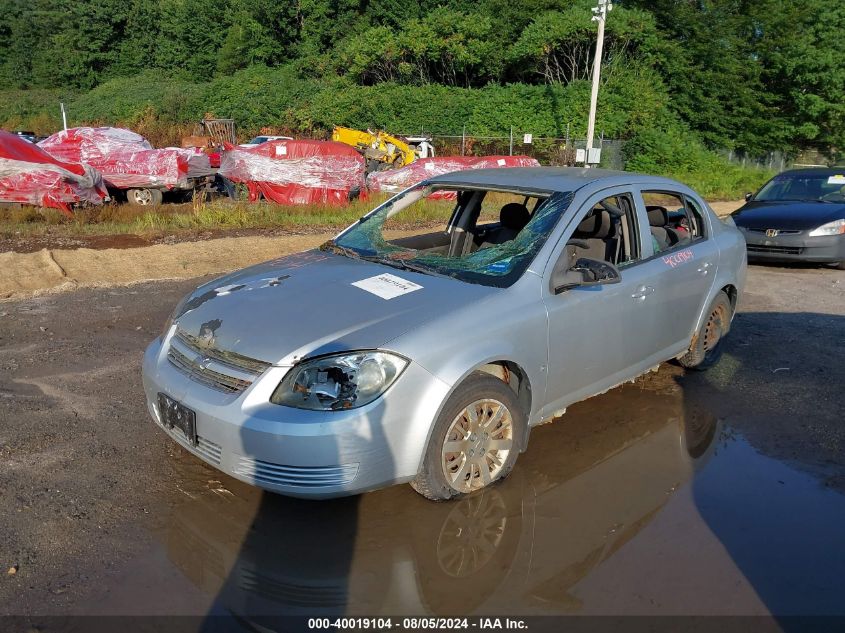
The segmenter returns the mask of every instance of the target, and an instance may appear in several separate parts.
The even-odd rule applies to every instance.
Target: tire
[[[845,260],[841,261],[837,264],[835,264],[835,268],[839,270],[845,270]]]
[[[513,468],[520,449],[526,426],[526,418],[514,392],[508,385],[497,378],[482,372],[475,372],[460,385],[449,398],[435,422],[420,472],[410,484],[418,493],[431,500],[439,501],[466,496],[505,478]],[[452,443],[456,450],[448,452],[445,446],[447,441]],[[489,426],[484,428],[485,419]]]
[[[707,309],[703,323],[694,336],[692,345],[684,355],[678,358],[678,362],[685,368],[701,371],[705,370],[717,363],[722,354],[724,337],[729,331],[733,309],[729,297],[721,290]]]
[[[138,189],[129,189],[127,192],[127,200],[129,204],[137,206],[156,206],[162,204],[163,196],[162,190],[150,188],[142,188]]]

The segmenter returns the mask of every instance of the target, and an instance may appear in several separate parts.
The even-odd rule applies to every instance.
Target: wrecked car
[[[704,369],[718,362],[746,276],[745,242],[737,229],[719,220],[705,202],[687,186],[664,178],[594,169],[536,167],[465,171],[433,177],[394,196],[318,249],[266,262],[202,285],[178,304],[159,337],[146,349],[142,378],[150,412],[156,423],[181,446],[227,474],[270,491],[302,497],[330,497],[354,494],[406,481],[429,499],[441,500],[470,494],[506,477],[528,445],[531,428],[562,415],[569,405],[607,390],[674,359],[686,368]],[[442,226],[406,230],[416,219],[442,217]]]

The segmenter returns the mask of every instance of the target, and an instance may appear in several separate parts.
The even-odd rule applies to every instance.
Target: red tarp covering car
[[[403,190],[428,178],[455,171],[474,169],[508,167],[535,167],[540,165],[538,161],[528,156],[495,156],[467,157],[438,157],[419,159],[409,165],[401,168],[371,173],[366,180],[369,191],[395,193]]]
[[[222,155],[219,173],[233,182],[246,184],[250,201],[257,201],[261,195],[268,200],[281,204],[320,204],[341,205],[356,197],[365,195],[365,160],[359,152],[350,146],[338,142],[300,139],[269,141],[252,147],[228,146]]]
[[[123,128],[102,127],[98,128],[81,127],[58,132],[37,144],[50,154],[62,160],[80,162],[90,165],[100,171],[109,186],[119,189],[140,188],[153,188],[166,189],[191,187],[189,180],[214,174],[208,155],[196,149],[170,148],[154,149],[144,137]]]
[[[70,206],[82,202],[100,204],[107,195],[101,175],[88,165],[58,160],[35,145],[13,134],[0,130],[0,202],[19,203],[58,209],[70,216]]]

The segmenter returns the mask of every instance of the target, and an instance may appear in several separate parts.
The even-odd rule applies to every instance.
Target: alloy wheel
[[[135,204],[145,206],[152,204],[152,196],[151,192],[147,189],[138,189],[133,192],[133,195]]]
[[[453,420],[446,434],[441,453],[443,473],[451,487],[461,493],[465,493],[480,489],[490,484],[500,476],[509,454],[513,447],[513,421],[510,411],[502,402],[494,399],[480,399],[468,405]]]

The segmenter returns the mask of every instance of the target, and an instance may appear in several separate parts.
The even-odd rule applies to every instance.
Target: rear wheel
[[[523,435],[526,423],[525,416],[513,391],[507,384],[488,374],[478,372],[471,375],[450,397],[436,421],[423,462],[421,471],[411,485],[418,492],[431,500],[441,500],[468,495],[506,477],[514,466],[519,450],[519,442]]]
[[[162,204],[163,196],[162,191],[158,189],[146,188],[142,188],[140,189],[129,189],[127,192],[127,201],[131,204],[139,206],[154,206]]]
[[[715,364],[721,356],[724,336],[728,333],[733,309],[729,297],[723,292],[719,292],[709,307],[701,327],[696,333],[691,346],[687,352],[677,360],[685,368],[697,370],[704,370]]]
[[[834,267],[840,270],[845,270],[845,259],[837,264]]]

